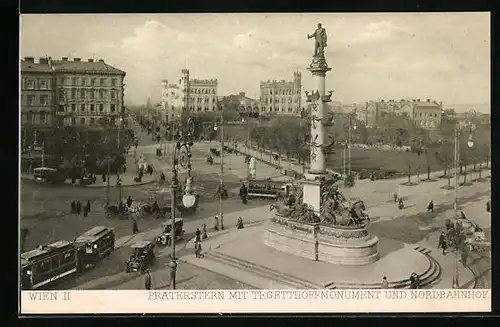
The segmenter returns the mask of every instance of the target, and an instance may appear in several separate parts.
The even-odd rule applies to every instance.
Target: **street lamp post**
[[[191,183],[191,146],[193,145],[192,138],[194,131],[194,123],[192,119],[188,119],[187,132],[186,134],[181,131],[179,139],[174,144],[174,149],[172,161],[172,180],[170,189],[171,197],[171,244],[172,248],[170,265],[171,287],[174,291],[176,288],[176,274],[177,266],[175,248],[176,243],[175,226],[177,199],[177,193],[179,184],[178,177],[178,164],[188,169],[188,182],[186,185],[186,192],[190,191]]]
[[[465,127],[469,129],[469,137],[466,145],[470,148],[474,147],[474,142],[472,134],[475,127],[471,120],[475,116],[475,112],[471,110],[466,120],[461,124],[457,124],[455,127],[455,134],[454,132],[455,140],[454,154],[455,164],[454,162],[455,167],[454,171],[455,185],[454,213],[456,219],[458,216],[458,199],[459,177],[458,173],[459,169],[460,153],[460,137],[461,133],[460,129]],[[456,246],[455,257],[455,276],[453,277],[452,284],[452,288],[459,288],[459,273],[458,264],[459,260],[458,253],[458,246]],[[455,234],[455,238],[457,238],[461,235]],[[458,244],[458,240],[456,240],[455,244]]]
[[[118,200],[118,204],[120,204],[122,200],[122,190],[121,185],[120,174],[121,170],[123,167],[119,165],[118,167],[117,165],[117,185],[119,193],[118,196],[119,196]],[[124,118],[120,117],[117,131],[117,150],[119,156],[120,154],[120,133],[123,121],[123,119]]]
[[[220,139],[221,147],[220,174],[220,181],[219,200],[220,218],[221,226],[221,230],[224,230],[223,206],[223,193],[222,195],[223,187],[224,166],[223,162],[224,156],[224,121],[223,112],[221,115]],[[214,129],[216,131],[218,130],[218,126],[216,125],[215,124]]]
[[[358,126],[354,123],[355,124],[351,125],[351,117],[349,120],[348,139],[348,175],[350,180],[352,178],[351,165],[351,154],[352,138],[352,134],[351,129],[356,131],[357,127]],[[349,208],[351,204],[351,194],[350,190],[351,186],[351,183],[349,183],[348,202]]]

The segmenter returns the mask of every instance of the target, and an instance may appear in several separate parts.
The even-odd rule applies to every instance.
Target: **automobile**
[[[157,237],[157,244],[161,244],[161,245],[165,246],[171,243],[170,240],[171,238],[172,224],[170,220],[166,221],[161,224],[163,229],[163,231],[161,235]],[[183,239],[185,231],[184,229],[183,231],[183,223],[184,223],[182,218],[175,218],[175,223],[174,221],[175,229],[175,240],[176,242]]]
[[[155,245],[150,241],[139,241],[131,246],[132,250],[132,253],[129,260],[126,264],[126,273],[133,272],[144,272],[148,266],[152,264],[155,259],[154,249]]]

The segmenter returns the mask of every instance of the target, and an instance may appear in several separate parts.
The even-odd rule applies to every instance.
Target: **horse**
[[[349,217],[353,219],[353,224],[358,225],[362,225],[364,221],[371,222],[369,216],[363,211],[367,210],[363,200],[359,200],[355,202],[354,202],[349,210]]]

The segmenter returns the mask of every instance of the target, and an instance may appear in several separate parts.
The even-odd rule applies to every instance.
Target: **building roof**
[[[419,101],[415,102],[415,107],[420,108],[439,108],[440,106],[437,102],[431,101]]]
[[[28,62],[24,60],[21,60],[21,62],[20,66],[21,72],[33,72],[48,73],[52,73],[53,69],[47,64],[42,64],[38,63]]]
[[[63,60],[52,60],[52,64],[57,72],[66,72],[89,73],[106,73],[120,75],[125,75],[125,72],[112,66],[108,64],[103,61],[91,62],[87,61]]]

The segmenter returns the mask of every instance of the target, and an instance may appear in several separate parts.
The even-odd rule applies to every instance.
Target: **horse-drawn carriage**
[[[210,152],[213,156],[218,157],[220,157],[221,153],[220,150],[219,150],[215,148],[210,148]]]
[[[128,209],[129,212],[137,218],[141,218],[145,217],[150,216],[157,219],[164,219],[168,217],[171,212],[171,207],[167,206],[160,207],[157,201],[154,201],[152,205],[145,202],[139,201],[135,201]]]
[[[108,219],[112,218],[127,219],[129,218],[129,211],[126,205],[121,205],[119,204],[118,206],[114,205],[105,205],[104,208],[105,214]]]
[[[487,250],[491,248],[491,242],[486,236],[485,232],[476,224],[470,220],[465,217],[465,215],[461,215],[460,217],[456,219],[455,224],[459,224],[461,227],[465,236],[465,244],[470,251],[482,251]]]
[[[210,154],[208,157],[207,155],[206,162],[207,164],[212,165],[213,165],[214,161],[213,162],[213,158]]]
[[[126,272],[143,272],[146,268],[152,264],[155,259],[154,248],[154,244],[150,241],[141,241],[136,243],[131,246],[132,250],[133,250],[128,262],[126,264]]]
[[[171,220],[167,220],[161,224],[163,229],[163,231],[161,235],[157,237],[157,241],[156,242],[161,245],[166,246],[171,244],[171,237],[172,225]],[[176,242],[183,239],[185,231],[183,228],[183,219],[181,218],[175,218],[174,226],[175,240]]]

